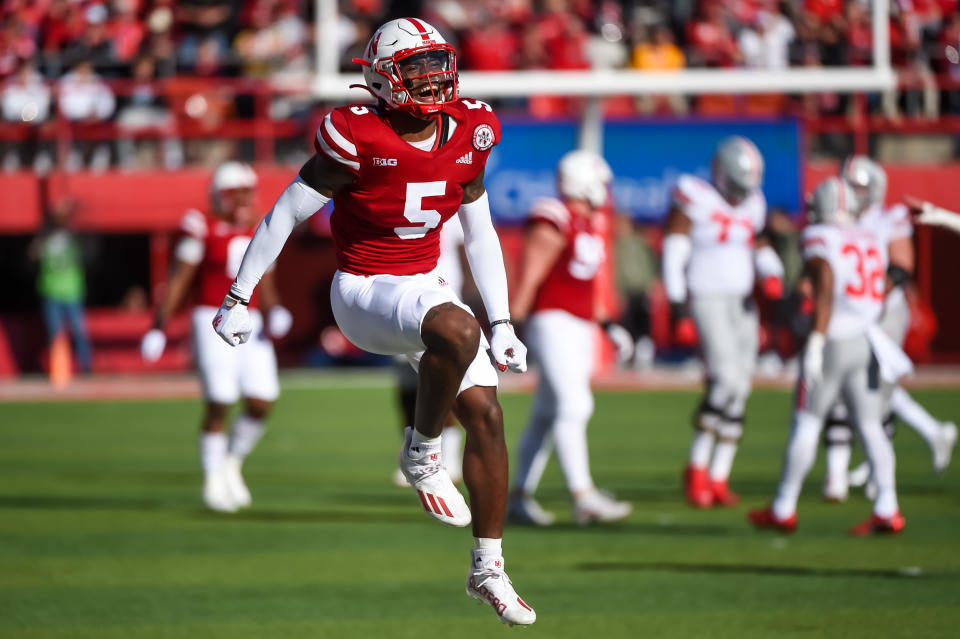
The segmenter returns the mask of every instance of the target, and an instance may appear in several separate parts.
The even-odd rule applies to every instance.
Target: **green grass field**
[[[521,631],[528,637],[869,637],[957,637],[960,626],[960,466],[934,478],[926,448],[917,436],[903,428],[897,438],[901,506],[909,525],[900,538],[850,539],[846,530],[870,512],[862,496],[838,506],[819,502],[819,460],[801,500],[799,532],[788,538],[752,531],[745,522],[746,509],[767,503],[774,488],[787,429],[790,395],[775,391],[756,392],[748,409],[748,427],[732,482],[745,501],[736,509],[698,512],[681,501],[680,476],[690,433],[688,422],[697,395],[683,392],[599,393],[590,433],[594,474],[598,484],[635,503],[634,516],[621,525],[580,529],[570,524],[570,510],[559,471],[552,462],[541,490],[542,502],[559,513],[562,522],[550,529],[507,528],[504,546],[509,572],[520,594],[537,609],[538,622],[527,631],[500,626],[491,610],[466,597],[463,588],[472,540],[468,530],[446,528],[425,516],[414,493],[389,484],[400,439],[390,388],[286,390],[266,438],[245,467],[255,506],[242,514],[219,516],[202,510],[196,444],[197,401],[0,404],[0,637],[259,637],[485,637]],[[919,390],[915,395],[939,416],[960,422],[960,392]],[[509,444],[513,447],[528,413],[529,395],[504,395]]]

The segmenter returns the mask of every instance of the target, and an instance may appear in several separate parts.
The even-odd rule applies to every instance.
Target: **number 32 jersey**
[[[855,226],[846,227],[818,224],[805,227],[802,236],[803,256],[805,261],[814,258],[822,258],[830,265],[833,276],[834,286],[831,318],[827,328],[827,336],[832,339],[843,339],[864,333],[867,327],[877,321],[883,310],[887,261],[887,237]]]
[[[729,295],[745,296],[752,291],[754,282],[753,252],[756,233],[764,229],[766,216],[766,201],[761,191],[755,190],[738,205],[732,205],[708,182],[692,175],[681,175],[673,193],[673,206],[687,216],[691,222],[690,236],[692,245],[691,257],[687,269],[687,281],[690,294],[697,296]]]
[[[429,272],[435,268],[440,252],[440,227],[459,210],[463,197],[463,187],[483,172],[490,151],[500,138],[500,124],[490,106],[480,101],[461,99],[445,108],[437,129],[436,142],[431,150],[421,150],[400,138],[390,125],[384,112],[373,105],[339,107],[328,114],[318,129],[315,145],[317,151],[347,167],[355,176],[354,181],[335,195],[331,226],[340,271],[363,275],[387,274],[406,275]]]

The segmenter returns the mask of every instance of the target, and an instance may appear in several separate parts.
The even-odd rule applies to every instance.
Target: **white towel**
[[[895,383],[902,377],[913,373],[913,365],[910,359],[898,345],[877,325],[873,324],[867,328],[867,337],[879,365],[880,374],[883,380],[889,383]]]

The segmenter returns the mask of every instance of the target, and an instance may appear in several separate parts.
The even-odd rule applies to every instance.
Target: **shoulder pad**
[[[368,107],[355,105],[351,106],[338,107],[326,115],[318,128],[315,140],[315,150],[349,168],[355,173],[359,171],[359,159],[351,128],[351,121],[359,117],[372,113]]]
[[[501,126],[498,118],[489,104],[483,101],[466,98],[461,98],[444,109],[458,121],[458,126],[464,126],[469,128],[473,147],[478,153],[487,151],[500,142],[501,134]]]
[[[562,231],[566,231],[570,223],[570,213],[566,206],[558,199],[551,197],[540,197],[533,202],[529,216],[529,221],[544,221],[552,224]]]
[[[208,219],[206,215],[197,209],[188,209],[181,219],[180,226],[180,231],[186,234],[203,240],[208,234]]]

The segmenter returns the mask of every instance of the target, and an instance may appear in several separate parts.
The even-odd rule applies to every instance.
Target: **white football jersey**
[[[857,226],[845,227],[821,224],[808,226],[802,233],[803,257],[807,260],[817,257],[827,260],[832,270],[834,282],[832,311],[826,337],[833,339],[842,339],[865,333],[868,326],[876,322],[882,313],[884,301],[887,263],[887,240],[884,236]]]
[[[908,208],[902,204],[895,204],[885,208],[880,204],[875,204],[865,211],[858,220],[858,226],[876,233],[892,241],[898,239],[912,237],[913,229]]]
[[[754,243],[756,234],[764,228],[766,216],[766,202],[761,190],[756,190],[737,206],[731,205],[710,183],[692,175],[681,175],[674,190],[674,206],[684,213],[692,222],[690,233],[692,251],[687,270],[688,289],[692,295],[730,295],[745,296],[751,292],[754,284]]]

